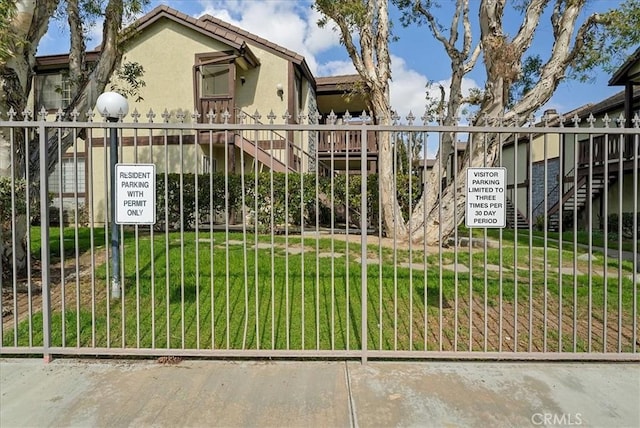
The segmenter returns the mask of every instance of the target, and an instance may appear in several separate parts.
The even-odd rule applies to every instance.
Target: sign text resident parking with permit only
[[[488,228],[504,228],[506,225],[506,199],[505,195],[506,183],[506,168],[502,167],[492,167],[490,168],[467,168],[467,188],[466,211],[465,225],[469,228],[475,227]]]
[[[156,201],[155,164],[126,164],[120,163],[115,166],[116,181],[115,192],[115,222],[118,224],[128,225],[145,224],[154,224],[156,215]]]

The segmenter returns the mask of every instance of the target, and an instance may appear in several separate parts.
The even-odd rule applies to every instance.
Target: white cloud
[[[432,99],[440,100],[441,96],[440,86],[444,87],[445,99],[449,98],[451,79],[442,80],[433,82],[429,85],[430,82],[427,76],[407,67],[406,61],[402,58],[392,55],[392,81],[390,85],[391,101],[392,106],[403,120],[411,112],[415,117],[420,118],[425,112],[427,105],[427,96]],[[467,96],[471,88],[478,88],[477,84],[473,79],[464,78],[462,82],[462,90],[463,96]]]
[[[306,17],[308,28],[304,43],[310,53],[317,54],[325,51],[337,46],[340,46],[340,37],[337,31],[334,31],[331,25],[329,24],[321,28],[316,24],[322,15],[317,10],[310,10]]]
[[[415,117],[420,117],[424,113],[426,102],[426,86],[428,82],[427,77],[414,70],[408,68],[405,60],[399,57],[392,55],[391,60],[391,67],[392,81],[390,84],[390,95],[392,107],[403,120],[411,111]]]
[[[320,29],[317,25],[319,14],[310,7],[310,3],[289,1],[213,1],[200,1],[203,11],[194,15],[209,14],[246,30],[304,56],[312,72],[316,73],[318,66],[316,55],[339,44],[339,37],[329,28]]]
[[[316,73],[317,76],[328,76],[356,74],[357,73],[353,64],[352,60],[346,60],[342,61],[336,60],[334,61],[330,61],[324,64],[320,64]]]

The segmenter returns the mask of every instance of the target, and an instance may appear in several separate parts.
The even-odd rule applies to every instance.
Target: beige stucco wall
[[[162,122],[161,113],[166,109],[172,114],[171,123],[177,123],[175,115],[179,110],[187,113],[185,123],[192,123],[191,115],[198,104],[194,97],[193,68],[196,54],[200,54],[230,50],[230,47],[205,35],[167,19],[162,19],[142,31],[128,46],[124,55],[126,60],[139,62],[145,69],[144,78],[146,85],[141,94],[144,100],[130,103],[130,112],[135,108],[142,114],[141,122],[147,121],[146,114],[151,108],[156,114],[155,122]],[[260,48],[257,44],[249,42],[249,47],[261,63],[258,67],[245,70],[236,64],[235,87],[235,101],[236,107],[253,117],[257,111],[261,118],[247,118],[247,124],[256,120],[261,123],[269,123],[268,114],[273,111],[276,116],[275,123],[283,123],[282,115],[288,110],[289,86],[289,61],[267,50]],[[307,145],[307,137],[297,132],[293,138],[297,145],[306,149]],[[310,83],[303,77],[303,105],[306,105]],[[282,99],[277,92],[277,85],[282,85],[283,91]],[[175,135],[179,131],[169,131],[169,135]],[[124,134],[131,135],[131,131]]]
[[[229,51],[230,47],[205,35],[167,19],[162,19],[145,29],[128,44],[124,56],[125,60],[139,62],[145,69],[143,80],[147,83],[142,90],[143,101],[131,103],[130,110],[137,108],[140,113],[145,114],[150,109],[157,113],[156,121],[160,121],[160,114],[166,109],[174,114],[180,109],[188,113],[185,122],[192,122],[190,115],[197,105],[194,96],[193,68],[196,54]],[[288,61],[249,42],[250,48],[259,59],[261,65],[253,69],[245,70],[236,65],[235,88],[236,106],[252,116],[256,110],[262,115],[261,122],[268,123],[267,116],[272,109],[278,117],[278,121],[282,121],[281,116],[287,110],[288,84]],[[282,99],[278,96],[276,86],[282,84],[284,91]],[[244,84],[241,83],[240,76],[244,76]],[[147,120],[143,115],[141,121]],[[171,122],[177,122],[174,117]]]
[[[194,109],[193,70],[196,53],[215,52],[227,49],[225,45],[196,31],[187,28],[168,19],[161,19],[143,30],[127,44],[123,57],[126,61],[137,62],[143,66],[144,70],[143,79],[147,85],[141,91],[141,96],[145,99],[138,102],[130,102],[130,112],[135,108],[143,115],[139,121],[143,122],[148,119],[144,116],[151,108],[157,115],[155,122],[162,122],[161,114],[165,109],[174,114],[179,110],[187,112],[186,123],[193,121],[190,116]],[[174,115],[171,122],[178,122]]]
[[[517,154],[515,144],[513,144],[503,147],[501,165],[507,169],[507,196],[512,202],[516,208],[526,215],[528,211],[527,189],[518,187],[518,184],[524,184],[528,178],[527,152],[529,148],[528,142],[520,142],[517,147]],[[513,186],[513,188],[508,187]]]
[[[533,138],[531,158],[532,156],[532,164],[541,161],[545,161],[545,156],[547,160],[559,157],[559,143],[560,139],[558,134],[548,134],[544,135],[537,135]],[[546,150],[546,157],[545,155]]]
[[[606,195],[607,205],[607,214],[620,213],[620,192],[622,189],[622,213],[634,212],[634,200],[633,196],[634,186],[634,174],[630,172],[623,175],[622,182],[618,181],[609,187]],[[604,207],[600,205],[604,204],[604,193],[602,197],[594,200],[593,207],[593,212],[597,214],[604,211]],[[640,189],[640,175],[636,174],[637,176],[635,181],[638,189]],[[636,195],[637,202],[639,203],[640,195]]]

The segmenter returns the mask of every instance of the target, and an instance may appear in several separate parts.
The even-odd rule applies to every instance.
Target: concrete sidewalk
[[[165,365],[150,361],[98,360],[56,360],[46,365],[40,359],[0,359],[0,427],[88,426],[93,427],[151,426],[188,427],[220,426],[303,427],[474,426],[478,427],[553,426],[638,427],[640,423],[640,364],[469,362],[371,362],[363,366],[358,361],[183,361],[175,365]]]

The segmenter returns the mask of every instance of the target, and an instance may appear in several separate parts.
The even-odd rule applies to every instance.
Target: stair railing
[[[298,171],[299,170],[298,166],[299,161],[296,161],[295,153],[299,153],[305,156],[310,159],[313,157],[310,154],[301,147],[300,147],[286,137],[279,133],[275,131],[271,131],[277,138],[279,140],[285,142],[285,146],[288,153],[293,153],[293,168],[290,163],[288,166],[290,169]],[[252,119],[254,123],[264,125],[257,117],[241,109],[235,108],[236,114],[241,114],[248,118]],[[262,148],[258,146],[260,145],[254,143],[257,149],[267,154],[282,163],[282,161],[273,156],[273,154]]]

